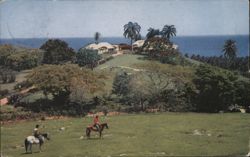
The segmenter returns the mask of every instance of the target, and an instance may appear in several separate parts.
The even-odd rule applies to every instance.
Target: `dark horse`
[[[26,137],[24,141],[26,153],[28,153],[28,147],[31,154],[32,152],[32,144],[39,144],[39,149],[41,152],[41,147],[45,141],[45,139],[50,140],[49,135],[48,133],[43,133],[45,134],[41,134],[40,133],[39,138],[37,138],[34,136],[30,136]]]
[[[87,138],[90,138],[90,135],[91,131],[99,132],[99,136],[101,139],[102,135],[102,130],[103,132],[104,128],[108,129],[108,124],[106,123],[102,123],[101,125],[100,123],[99,129],[95,128],[94,126],[90,126],[86,128],[86,134]]]

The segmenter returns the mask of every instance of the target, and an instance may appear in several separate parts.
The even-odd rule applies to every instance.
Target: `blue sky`
[[[101,33],[103,37],[111,37],[122,36],[123,32],[123,25],[130,21],[139,23],[142,28],[141,33],[144,37],[149,27],[160,29],[166,24],[172,24],[176,26],[177,30],[177,35],[181,36],[210,35],[226,35],[249,34],[249,4],[248,0],[164,0],[103,0],[105,1],[97,0],[7,0],[0,3],[0,38],[28,38],[51,37],[93,37],[93,34],[97,31]]]

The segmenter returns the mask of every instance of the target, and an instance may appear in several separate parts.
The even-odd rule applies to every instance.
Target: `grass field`
[[[87,141],[86,137],[81,138],[84,134],[85,127],[91,123],[92,118],[72,118],[56,120],[22,122],[14,124],[9,124],[1,126],[1,148],[3,156],[14,157],[20,156],[35,157],[69,157],[92,156],[103,156],[107,157],[118,156],[168,156],[187,155],[191,156],[210,155],[246,155],[249,150],[250,124],[250,114],[207,114],[185,113],[163,113],[161,114],[151,114],[125,115],[109,117],[102,117],[100,121],[108,123],[110,128],[104,131],[104,139],[99,139],[96,133],[92,134],[91,139]],[[36,123],[43,125],[42,131],[48,131],[51,135],[51,140],[45,143],[42,153],[38,153],[38,146],[33,147],[33,154],[24,154],[23,141],[26,136],[30,135]],[[65,131],[59,131],[60,127],[65,127]]]

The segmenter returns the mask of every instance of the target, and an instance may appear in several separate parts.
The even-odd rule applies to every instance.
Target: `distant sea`
[[[179,49],[182,54],[198,54],[204,56],[217,56],[222,55],[222,50],[224,43],[227,39],[232,39],[236,41],[238,50],[238,56],[249,56],[249,36],[247,35],[235,35],[233,36],[179,36],[172,38],[172,41],[179,46]],[[0,39],[0,44],[10,44],[27,47],[34,48],[39,48],[42,44],[46,42],[47,38],[19,38],[15,39]],[[77,50],[82,47],[83,47],[88,44],[94,42],[94,38],[58,38],[65,41],[69,44],[69,46]],[[131,41],[122,37],[109,37],[107,38],[101,38],[101,42],[103,41],[108,42],[114,44],[125,43],[129,44],[130,42]]]

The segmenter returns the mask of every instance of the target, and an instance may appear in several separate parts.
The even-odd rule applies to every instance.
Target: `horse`
[[[103,137],[102,136],[102,132],[104,129],[104,128],[108,129],[109,128],[107,123],[102,123],[101,125],[100,123],[99,129],[97,129],[93,126],[88,126],[86,129],[86,134],[87,138],[90,138],[90,135],[91,131],[99,132],[99,138]]]
[[[42,133],[44,134],[40,134],[39,137],[39,138],[34,137],[36,136],[29,136],[25,138],[24,142],[26,153],[28,153],[28,147],[29,149],[29,150],[32,154],[32,144],[39,144],[39,149],[41,153],[41,150],[42,152],[41,147],[45,141],[45,139],[50,140],[49,135],[49,133]]]

